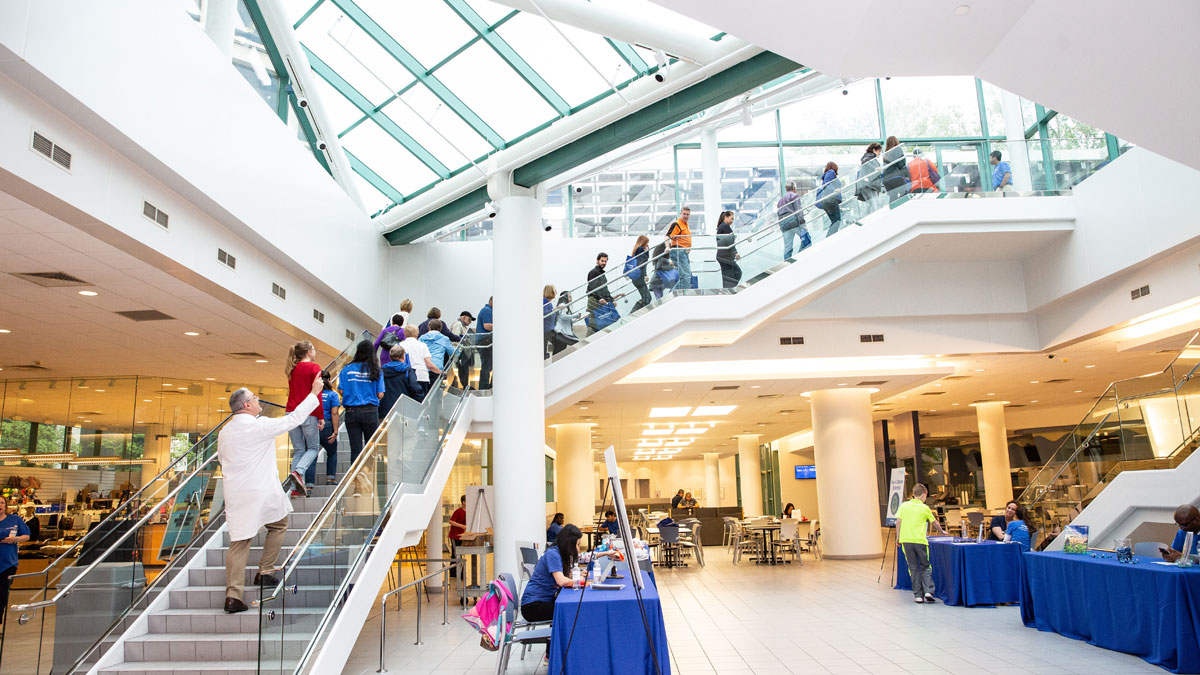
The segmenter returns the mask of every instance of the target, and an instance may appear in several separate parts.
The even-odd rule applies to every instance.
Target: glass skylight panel
[[[351,172],[352,178],[362,199],[364,208],[368,214],[374,213],[387,207],[392,204],[392,200],[387,197],[356,172]]]
[[[347,18],[330,3],[325,3],[302,25],[298,32],[301,43],[361,94],[377,105],[387,99],[393,92],[391,83],[384,84],[380,80],[383,67],[379,59],[365,57],[360,54],[357,59],[348,52],[346,48],[369,50],[371,40],[359,31],[353,22]],[[372,64],[370,70],[363,64]],[[401,82],[393,86],[402,86]]]
[[[290,25],[294,25],[318,1],[316,0],[281,0],[282,7]],[[198,6],[200,0],[195,0]]]
[[[448,142],[462,151],[472,160],[478,159],[492,149],[487,142],[477,133],[459,116],[422,84],[417,84],[404,93],[400,98],[415,110],[419,116],[447,140],[439,142],[444,144]],[[450,156],[457,159],[442,159],[452,170],[469,162],[456,152]],[[387,110],[403,105],[401,102],[389,104]]]
[[[942,77],[904,77],[880,81],[883,107],[889,135],[930,138],[980,135],[981,130],[974,78],[967,76],[946,76]],[[784,137],[789,138],[785,130]]]
[[[343,146],[397,190],[405,194],[415,191],[436,180],[438,176],[371,120],[364,122],[341,138]]]
[[[554,110],[506,63],[485,42],[479,41],[437,71],[439,78],[495,131],[508,140],[514,139],[555,118]]]
[[[458,150],[450,143],[443,139],[434,128],[425,122],[424,115],[431,115],[435,120],[440,117],[447,121],[449,117],[459,118],[442,105],[442,109],[426,107],[427,113],[419,114],[405,104],[407,100],[393,102],[384,108],[384,112],[419,144],[431,153],[449,169],[455,169],[466,164],[486,151],[488,146],[478,135],[474,134],[476,141],[469,147]],[[417,85],[412,91],[423,85]]]
[[[312,80],[322,103],[329,116],[329,123],[333,125],[333,131],[338,134],[342,133],[352,124],[364,117],[364,113],[319,76],[314,76]]]
[[[489,25],[493,25],[512,12],[512,8],[504,6],[489,0],[467,0],[467,4],[471,6]]]
[[[541,17],[530,13],[521,13],[501,26],[496,32],[524,58],[529,65],[572,107],[578,106],[608,89],[609,85],[550,24]],[[616,53],[610,48],[609,52],[620,61]],[[603,68],[605,64],[596,64]]]
[[[878,110],[873,81],[854,83],[847,88],[849,95],[844,95],[839,87],[780,108],[781,137],[786,140],[801,140],[843,138],[877,138],[879,134]],[[895,134],[889,115],[888,120],[888,134]]]
[[[442,0],[357,0],[358,6],[362,9],[409,53],[429,69],[473,38],[476,33]]]

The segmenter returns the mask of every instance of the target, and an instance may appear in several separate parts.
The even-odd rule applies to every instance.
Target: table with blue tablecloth
[[[953,537],[939,538],[929,538],[930,558],[936,595],[944,604],[966,606],[985,606],[1020,602],[1019,573],[1021,548],[1019,544],[992,541],[955,543]],[[897,547],[897,580],[894,588],[911,591],[912,587],[902,549]]]
[[[1067,554],[1060,552],[1026,552],[1021,575],[1021,616],[1026,626],[1054,632],[1098,646],[1139,656],[1151,663],[1178,673],[1200,673],[1200,568],[1178,568],[1154,558],[1137,556],[1138,564],[1118,563],[1113,554],[1101,552],[1102,558],[1093,558],[1088,554]]]
[[[555,601],[548,673],[562,673],[565,659],[565,675],[581,675],[600,673],[651,675],[670,675],[670,659],[660,599],[651,577],[642,572],[646,585],[641,591],[646,621],[660,668],[656,671],[650,643],[632,583],[628,577],[615,583],[624,583],[622,590],[606,590],[563,588]]]

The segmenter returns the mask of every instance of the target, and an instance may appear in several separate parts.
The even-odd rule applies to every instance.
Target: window
[[[545,455],[545,483],[546,495],[545,502],[550,503],[555,502],[554,458]]]

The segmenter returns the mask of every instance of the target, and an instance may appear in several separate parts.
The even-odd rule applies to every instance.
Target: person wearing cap
[[[458,386],[463,389],[470,389],[469,374],[471,364],[474,364],[475,350],[471,345],[473,340],[469,339],[460,344],[460,354],[456,370]],[[472,324],[475,320],[474,314],[464,309],[456,321],[450,326],[450,331],[461,339],[474,334]]]
[[[785,193],[778,201],[776,206],[779,224],[783,236],[784,250],[783,256],[785,260],[790,259],[792,255],[794,238],[800,227],[805,222],[801,211],[800,196],[796,191],[796,182],[787,182]],[[801,249],[805,248],[802,242]]]

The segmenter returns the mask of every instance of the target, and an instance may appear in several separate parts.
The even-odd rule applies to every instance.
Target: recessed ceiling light
[[[668,428],[664,428],[662,429],[646,429],[642,431],[642,435],[647,436],[663,436],[672,434],[673,430]]]
[[[908,397],[906,396],[900,396],[897,398],[901,399],[905,399]]]
[[[94,389],[95,392],[101,393],[105,392],[105,389]]]
[[[206,381],[215,381],[215,378],[209,377],[205,378]]]
[[[581,410],[585,410],[589,409],[588,406],[580,406],[579,409]]]
[[[687,416],[692,409],[690,406],[685,406],[681,407],[657,407],[651,409],[648,416],[652,418],[673,417],[680,417]]]
[[[697,406],[691,414],[692,417],[701,416],[718,416],[727,415],[737,408],[737,405],[715,405],[713,406]]]
[[[964,16],[970,13],[971,9],[969,5],[963,5],[956,6],[952,13],[958,16]]]
[[[7,329],[0,329],[0,334],[6,334],[11,333],[11,331]]]
[[[990,396],[994,396],[997,394],[993,393],[988,393],[985,395]]]
[[[1074,393],[1082,393],[1082,390],[1074,390]]]
[[[958,406],[960,404],[958,403],[953,403],[950,405],[954,406]]]
[[[254,362],[262,364],[264,363],[268,363],[268,360],[264,359],[259,359]]]
[[[752,389],[756,389],[761,388],[761,385],[752,385],[751,387]]]
[[[935,383],[931,386],[939,387],[943,385],[940,383]]]
[[[1030,380],[1030,384],[1037,384],[1041,381],[1035,380],[1031,381]]]
[[[98,295],[98,293],[94,291],[86,290],[82,290],[77,293],[82,296],[93,297]]]
[[[669,392],[673,390],[670,388],[665,388],[661,390],[664,392]]]
[[[198,336],[201,334],[200,333],[193,331],[187,331],[183,334],[186,336]]]
[[[1037,403],[1040,401],[1036,400],[1032,400],[1029,402],[1033,403]]]
[[[170,387],[174,385],[171,383],[162,383],[162,386],[165,387]]]
[[[143,402],[153,402],[152,399],[143,399]]]
[[[981,368],[977,368],[979,369],[975,369],[975,372],[985,372],[985,369]]]
[[[1085,368],[1093,368],[1096,366],[1094,365],[1086,365]]]

